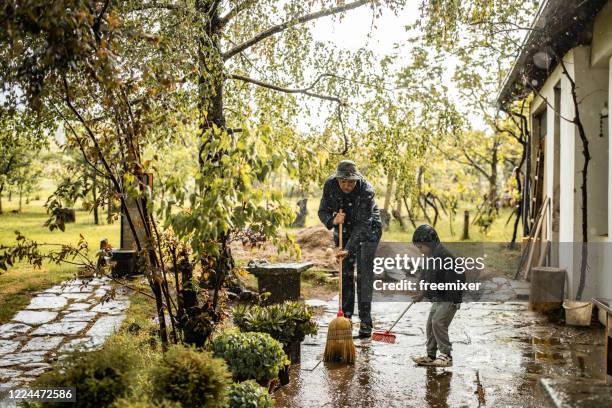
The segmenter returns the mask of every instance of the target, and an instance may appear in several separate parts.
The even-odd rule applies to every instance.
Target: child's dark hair
[[[423,244],[428,246],[432,248],[436,247],[440,242],[439,236],[433,227],[427,224],[423,224],[418,227],[415,231],[413,235],[412,240],[413,244]]]

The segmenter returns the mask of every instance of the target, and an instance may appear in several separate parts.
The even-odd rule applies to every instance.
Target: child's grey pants
[[[435,356],[437,350],[450,356],[452,347],[449,339],[448,328],[454,316],[460,305],[449,302],[433,302],[431,308],[428,318],[426,327],[427,343],[427,354],[430,356]]]

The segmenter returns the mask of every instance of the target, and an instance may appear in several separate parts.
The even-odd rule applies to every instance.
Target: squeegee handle
[[[395,321],[387,331],[388,332],[390,332],[401,319],[414,303],[414,301],[411,301],[401,314]]]

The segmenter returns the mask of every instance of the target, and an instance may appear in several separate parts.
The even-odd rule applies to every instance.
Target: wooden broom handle
[[[343,312],[342,307],[342,285],[343,263],[343,258],[340,258],[339,269],[339,312]],[[343,248],[343,223],[338,223],[339,229],[339,249],[342,250]],[[342,213],[342,209],[340,209],[339,213]]]

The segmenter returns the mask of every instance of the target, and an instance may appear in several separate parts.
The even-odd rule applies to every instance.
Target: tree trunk
[[[417,203],[423,214],[423,217],[427,220],[428,224],[431,224],[431,219],[430,219],[425,206],[423,202],[423,197],[422,188],[423,176],[424,170],[422,166],[418,168],[417,172]]]
[[[93,207],[94,223],[95,225],[99,225],[98,203],[97,190],[97,176],[94,170],[92,180],[92,187]]]
[[[526,170],[524,176],[522,208],[523,228],[523,236],[528,236],[530,232],[530,193],[531,159],[531,137],[530,133],[527,133],[526,152]]]
[[[395,178],[394,173],[390,172],[388,175],[387,187],[385,195],[383,209],[388,212],[389,210],[391,199],[392,196]]]
[[[405,224],[402,218],[401,214],[397,209],[393,209],[392,212],[393,217],[396,218],[396,219],[400,225],[401,230],[404,231],[405,229]]]
[[[4,184],[1,184],[0,187],[0,214],[4,213],[3,212],[2,203],[2,195],[4,188]]]
[[[454,211],[454,204],[451,204],[451,201],[449,200],[448,210],[449,224],[449,228],[451,236],[454,237],[453,221]]]
[[[435,229],[438,219],[439,215],[439,211],[434,201],[434,200],[431,199],[430,194],[428,194],[423,196],[423,199],[425,203],[431,207],[434,211],[434,217],[432,225]]]
[[[588,193],[587,189],[588,175],[588,165],[591,158],[589,150],[589,143],[583,126],[578,114],[577,112],[575,121],[579,131],[580,138],[582,142],[584,161],[582,171],[582,183],[581,187],[582,209],[581,225],[582,237],[582,248],[579,285],[576,296],[576,300],[581,300],[586,281],[586,275],[588,268]],[[576,104],[575,109],[578,113],[578,104]]]
[[[19,210],[20,214],[22,210],[22,199],[23,187],[21,184],[19,187]]]
[[[178,263],[178,271],[181,277],[181,285],[178,291],[178,303],[179,307],[178,316],[185,344],[193,345],[197,347],[201,347],[206,339],[199,335],[197,316],[198,310],[197,289],[194,285],[193,278],[193,267],[189,261],[187,253],[184,252],[179,255],[180,259]]]
[[[416,229],[417,228],[416,223],[412,209],[411,209],[405,196],[403,198],[404,204],[406,208],[409,219],[409,220],[414,228]]]
[[[516,218],[514,223],[513,232],[512,238],[510,244],[510,249],[515,247],[518,234],[518,228],[520,220],[522,215],[523,205],[523,201],[519,199],[518,204],[516,211]],[[515,172],[515,177],[517,184],[517,188],[519,193],[519,197],[522,197],[523,193],[523,189],[521,181],[521,173],[520,169],[525,161],[525,145],[523,144],[522,156],[518,166],[516,167]]]
[[[495,209],[496,213],[498,213],[498,204],[497,206],[498,194],[497,184],[498,176],[498,151],[499,147],[496,141],[494,144],[493,152],[491,160],[491,171],[489,179],[489,192],[488,196],[490,208]]]
[[[109,190],[107,208],[107,221],[108,225],[113,223],[112,217],[113,203],[112,194],[112,190],[110,184],[110,180],[109,183]]]
[[[199,162],[201,166],[207,161],[219,162],[220,158],[218,154],[212,155],[208,154],[204,157],[206,147],[214,135],[210,130],[214,127],[227,131],[224,113],[223,93],[224,81],[224,63],[220,44],[218,0],[198,0],[195,5],[204,20],[203,28],[206,32],[205,36],[200,37],[198,51],[198,67],[199,71],[198,84],[198,106],[201,119],[201,134],[206,136],[201,142],[199,154]],[[220,254],[215,258],[215,270],[217,271],[212,306],[212,313],[216,314],[220,297],[219,295],[226,277],[233,267],[233,259],[227,243],[229,239],[228,234],[222,234],[217,238],[217,243],[221,248]]]

